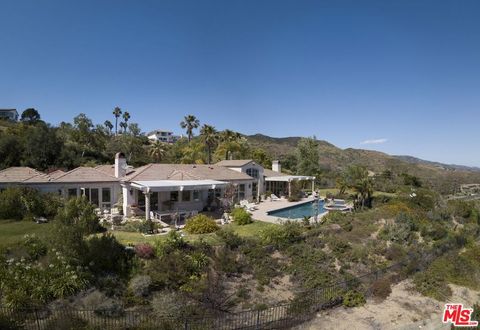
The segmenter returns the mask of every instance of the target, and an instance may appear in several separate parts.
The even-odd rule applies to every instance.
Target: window
[[[238,196],[239,200],[244,200],[245,198],[245,184],[240,184],[238,187]]]
[[[195,201],[199,201],[200,199],[200,194],[199,190],[193,190],[193,200]]]
[[[179,197],[179,192],[177,191],[172,191],[170,194],[170,201],[175,202],[177,202]]]
[[[91,189],[90,190],[90,199],[91,204],[98,206],[100,205],[99,202],[99,189],[97,188],[93,188]]]
[[[184,190],[182,193],[182,201],[189,202],[191,199],[191,191],[189,190]]]
[[[111,189],[109,188],[102,188],[102,202],[101,204],[102,208],[106,208],[107,209],[111,208]]]
[[[249,168],[246,170],[246,174],[254,178],[258,178],[259,177],[259,173],[258,169],[253,168]]]
[[[220,198],[221,196],[221,190],[220,188],[216,188],[215,191],[215,196],[216,198]]]

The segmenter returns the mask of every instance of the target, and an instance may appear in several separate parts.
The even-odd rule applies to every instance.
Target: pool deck
[[[308,197],[301,200],[302,201],[294,202],[290,202],[286,199],[282,199],[275,201],[264,201],[256,205],[258,209],[251,212],[252,218],[258,220],[273,223],[279,224],[287,219],[268,215],[268,212],[305,203],[314,201],[314,197]],[[326,212],[319,215],[320,219]]]

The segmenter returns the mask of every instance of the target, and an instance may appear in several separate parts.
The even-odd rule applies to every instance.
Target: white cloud
[[[363,141],[360,143],[361,145],[374,144],[382,144],[387,142],[389,140],[385,138],[381,138],[379,139],[372,139]]]

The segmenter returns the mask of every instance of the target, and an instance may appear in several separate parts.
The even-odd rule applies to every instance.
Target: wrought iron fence
[[[157,317],[153,312],[124,310],[119,312],[69,309],[36,309],[14,309],[0,306],[0,329],[3,322],[10,322],[21,329],[32,330],[71,329],[85,328],[92,329],[174,329],[197,330],[211,329],[222,330],[284,329],[298,325],[312,318],[319,310],[330,308],[341,303],[343,295],[350,289],[355,289],[366,292],[370,284],[374,281],[388,274],[401,270],[406,262],[401,262],[391,266],[345,281],[337,283],[305,293],[292,302],[256,310],[251,310],[234,313],[224,313],[213,316],[192,317],[184,319],[165,317]]]

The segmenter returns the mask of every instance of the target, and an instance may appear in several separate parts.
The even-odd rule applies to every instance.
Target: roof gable
[[[46,174],[36,170],[29,167],[11,167],[0,171],[0,182],[19,183],[37,176],[45,176]]]
[[[252,159],[248,159],[246,160],[223,160],[216,163],[215,165],[219,166],[230,167],[242,167],[254,161]]]
[[[91,167],[78,167],[56,178],[53,182],[81,182],[79,183],[86,182],[114,182],[119,180],[113,176],[101,171]]]

